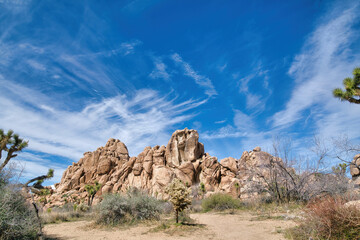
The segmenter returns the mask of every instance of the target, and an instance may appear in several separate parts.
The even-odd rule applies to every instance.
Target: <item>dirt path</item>
[[[235,239],[248,240],[276,240],[285,239],[281,233],[284,230],[295,225],[294,221],[277,220],[279,219],[255,220],[257,218],[249,213],[243,212],[240,214],[231,215],[217,214],[193,214],[191,218],[197,219],[198,222],[207,225],[208,229],[214,233],[214,239],[235,240]]]
[[[203,214],[192,214],[191,217],[197,220],[198,224],[206,225],[195,230],[186,230],[169,234],[161,231],[155,232],[149,231],[155,226],[147,226],[145,225],[133,227],[126,229],[101,229],[91,227],[90,223],[85,221],[72,222],[46,225],[44,231],[47,236],[57,239],[66,239],[93,240],[97,239],[110,240],[136,240],[147,239],[151,240],[160,239],[178,239],[203,240],[207,239],[220,240],[233,240],[237,239],[244,240],[279,240],[284,239],[283,234],[277,233],[296,224],[292,221],[278,220],[279,219],[256,220],[250,213],[242,212],[241,213],[232,215],[226,214],[209,213]]]

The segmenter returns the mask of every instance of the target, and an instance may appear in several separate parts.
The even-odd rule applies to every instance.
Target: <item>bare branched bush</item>
[[[315,197],[328,194],[333,195],[345,193],[350,187],[344,165],[340,165],[331,169],[325,164],[325,160],[330,156],[330,150],[324,142],[315,137],[314,140],[314,145],[311,149],[312,157],[295,157],[292,155],[291,140],[282,141],[278,140],[273,143],[274,155],[263,155],[263,164],[258,168],[246,169],[255,178],[260,180],[253,184],[258,193],[263,193],[267,194],[270,201],[275,201],[279,203],[294,201],[301,201],[306,202]]]
[[[334,148],[335,150],[333,154],[336,158],[340,160],[344,163],[351,168],[356,168],[360,170],[360,165],[356,163],[358,162],[353,161],[354,156],[358,154],[360,154],[360,144],[355,144],[345,135],[335,138],[334,137],[333,142]]]
[[[326,197],[314,199],[307,206],[305,210],[306,216],[304,220],[299,226],[294,228],[289,231],[289,234],[292,239],[348,239],[360,239],[360,209],[355,206],[349,206],[343,205],[349,200],[345,197],[341,196],[326,196]]]

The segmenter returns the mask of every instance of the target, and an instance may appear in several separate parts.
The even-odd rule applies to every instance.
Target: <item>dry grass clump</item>
[[[345,197],[335,196],[326,196],[326,197],[315,199],[308,204],[305,209],[306,216],[304,220],[299,226],[288,231],[288,237],[291,239],[307,239],[311,238],[316,239],[344,239],[342,240],[360,239],[360,209],[355,206],[347,206],[343,205],[348,201]]]
[[[47,224],[73,221],[81,219],[79,218],[91,217],[92,213],[91,208],[88,206],[84,204],[70,204],[68,203],[63,206],[54,208],[49,208],[41,213],[40,216],[42,223]]]
[[[44,213],[41,215],[41,219],[44,224],[48,224],[55,223],[72,221],[76,220],[84,216],[82,214],[78,212],[46,212],[48,213]]]

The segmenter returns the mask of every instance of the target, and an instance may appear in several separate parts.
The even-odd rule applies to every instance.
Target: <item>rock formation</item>
[[[352,163],[350,165],[350,173],[352,177],[352,180],[356,187],[360,187],[360,154],[357,154],[353,159]]]
[[[165,188],[174,178],[178,178],[189,186],[197,186],[203,182],[208,195],[217,192],[229,193],[235,197],[247,198],[255,194],[251,187],[251,183],[262,181],[249,173],[249,169],[255,168],[259,171],[266,171],[265,165],[272,156],[257,147],[251,152],[245,151],[240,159],[230,157],[223,159],[219,162],[217,158],[204,152],[204,145],[198,141],[199,137],[197,130],[185,130],[178,130],[173,133],[166,147],[164,146],[147,147],[136,157],[130,157],[126,145],[119,140],[109,139],[105,146],[99,148],[93,152],[86,152],[80,160],[67,168],[62,177],[61,182],[55,185],[56,192],[47,198],[47,206],[61,205],[69,199],[80,199],[88,197],[85,188],[85,184],[94,184],[97,180],[102,186],[96,195],[94,202],[99,201],[102,194],[116,192],[126,192],[129,188],[134,187],[147,191],[151,195],[160,199],[168,197],[164,192]]]

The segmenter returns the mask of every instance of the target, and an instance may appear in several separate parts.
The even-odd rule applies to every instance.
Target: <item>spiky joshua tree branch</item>
[[[3,170],[10,160],[10,159],[15,157],[18,155],[13,153],[20,151],[26,147],[28,146],[28,141],[25,141],[18,136],[20,135],[14,133],[12,130],[7,130],[9,131],[5,134],[4,129],[0,129],[0,159],[1,161],[3,151],[7,153],[6,157],[0,166],[0,172]]]
[[[360,68],[354,68],[353,73],[354,77],[352,78],[348,77],[343,80],[343,84],[345,88],[345,91],[340,88],[333,89],[333,93],[334,97],[338,98],[342,101],[347,101],[351,103],[353,103],[360,104]]]

